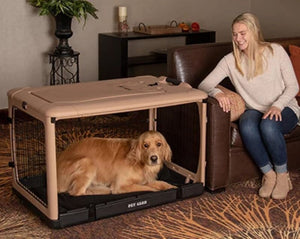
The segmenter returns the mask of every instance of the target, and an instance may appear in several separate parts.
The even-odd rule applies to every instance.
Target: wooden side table
[[[192,44],[215,42],[215,31],[201,29],[199,32],[184,32],[168,34],[164,34],[150,35],[139,33],[133,32],[129,32],[126,34],[122,34],[118,32],[106,33],[99,33],[99,64],[98,68],[99,80],[104,80],[108,79],[129,77],[129,69],[135,66],[142,65],[146,65],[160,63],[166,63],[166,55],[158,54],[151,54],[143,56],[132,57],[128,57],[128,41],[135,41],[147,39],[152,39],[180,37],[185,37],[185,45]],[[150,75],[154,75],[152,71]]]

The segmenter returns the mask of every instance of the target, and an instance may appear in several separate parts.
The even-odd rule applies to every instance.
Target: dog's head
[[[137,157],[141,159],[143,163],[150,166],[154,166],[158,165],[162,166],[164,160],[169,161],[171,161],[172,153],[171,149],[164,136],[160,133],[156,131],[147,131],[140,135],[140,136],[137,141],[137,145],[136,149]]]

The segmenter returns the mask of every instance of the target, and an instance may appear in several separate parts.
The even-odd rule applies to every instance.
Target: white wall
[[[164,0],[118,0],[114,1],[108,0],[90,0],[99,10],[98,14],[99,20],[89,18],[85,27],[74,19],[72,27],[73,35],[69,42],[73,49],[80,52],[80,81],[93,81],[98,79],[98,33],[117,31],[117,6],[123,5],[128,7],[128,22],[131,27],[142,22],[149,25],[160,24],[168,24],[172,20],[189,22],[198,21],[202,28],[217,31],[217,41],[230,41],[230,27],[232,19],[241,12],[250,11],[256,13],[261,19],[265,37],[294,36],[300,36],[300,29],[297,24],[300,19],[298,15],[300,0],[267,0],[263,1],[257,0]],[[28,86],[40,86],[48,84],[50,67],[47,53],[55,48],[57,41],[54,35],[55,28],[53,19],[48,16],[39,16],[36,10],[23,0],[1,0],[0,17],[0,104],[0,109],[7,108],[7,91],[12,88]],[[272,11],[268,9],[271,5]]]
[[[265,38],[280,37],[300,36],[300,16],[299,12],[300,8],[300,1],[298,0],[251,0],[251,11],[257,15],[260,20],[261,25],[263,29]]]

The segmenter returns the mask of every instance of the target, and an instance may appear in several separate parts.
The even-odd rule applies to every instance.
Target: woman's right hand
[[[221,92],[218,93],[214,96],[217,100],[218,101],[220,106],[223,110],[225,112],[229,112],[231,108],[231,103],[229,97],[227,97],[225,93]]]

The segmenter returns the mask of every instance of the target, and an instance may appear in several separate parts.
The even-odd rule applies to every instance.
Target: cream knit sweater
[[[271,106],[275,106],[282,110],[285,107],[290,107],[296,114],[299,119],[300,108],[295,97],[299,90],[298,84],[290,59],[288,55],[281,45],[273,43],[271,45],[273,49],[273,55],[268,49],[263,52],[265,61],[264,68],[264,73],[251,79],[248,79],[239,72],[236,68],[233,53],[230,53],[222,58],[215,68],[200,84],[198,88],[206,92],[211,96],[213,96],[222,91],[216,87],[225,77],[229,77],[236,90],[242,97],[245,100],[247,109],[255,109],[263,113],[268,110]],[[246,68],[247,64],[246,58],[245,54],[242,59],[242,69],[245,75],[247,75]]]

